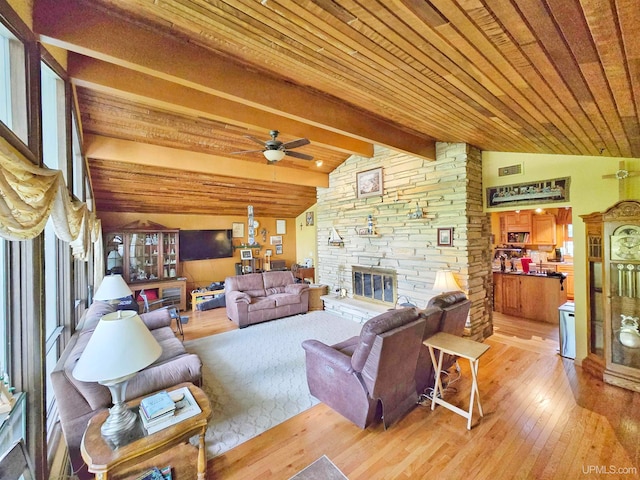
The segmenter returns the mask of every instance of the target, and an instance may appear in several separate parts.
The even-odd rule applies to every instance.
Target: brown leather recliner
[[[460,291],[452,291],[443,293],[430,299],[426,308],[422,313],[426,319],[426,325],[423,335],[423,341],[436,333],[443,332],[462,337],[472,301],[467,299],[466,295]],[[418,395],[424,393],[426,389],[434,387],[435,371],[427,346],[422,345],[419,356],[415,375],[416,385]],[[456,362],[456,357],[445,353],[443,360],[443,371],[447,370]],[[440,351],[435,350],[437,359]]]
[[[305,340],[302,345],[306,353],[307,381],[312,395],[360,427],[365,428],[382,417],[385,428],[400,418],[416,405],[418,397],[416,392],[415,375],[417,360],[422,343],[425,320],[417,308],[404,308],[386,312],[367,321],[363,326],[360,335],[331,346],[316,340]]]

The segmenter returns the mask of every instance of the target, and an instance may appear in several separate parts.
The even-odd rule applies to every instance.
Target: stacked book
[[[154,467],[146,471],[135,479],[138,480],[172,480],[171,466],[167,466],[161,469]]]
[[[147,431],[151,427],[163,422],[168,417],[173,416],[176,409],[175,403],[166,391],[162,391],[147,397],[146,397],[141,401],[139,410],[141,419]]]
[[[143,424],[149,434],[154,433],[200,413],[201,410],[194,398],[188,387],[184,387],[170,392],[163,391],[144,398],[140,404],[139,413]]]

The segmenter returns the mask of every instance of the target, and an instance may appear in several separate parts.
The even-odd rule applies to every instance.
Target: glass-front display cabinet
[[[109,232],[105,234],[105,269],[107,274],[121,273],[127,283],[144,282],[155,280],[170,280],[179,277],[179,230],[159,228],[163,226],[154,224],[154,228],[132,228],[128,226],[116,232]]]
[[[599,373],[606,382],[636,391],[640,391],[640,201],[621,201],[604,212],[583,216],[587,229],[588,269],[588,307],[589,357],[582,363],[588,371]],[[600,256],[596,255],[598,242]]]

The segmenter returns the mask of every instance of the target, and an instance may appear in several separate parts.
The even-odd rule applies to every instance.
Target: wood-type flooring
[[[361,430],[322,403],[224,454],[208,461],[207,479],[287,479],[324,454],[351,480],[394,479],[541,479],[640,478],[640,394],[605,384],[585,373],[570,360],[558,356],[558,327],[494,313],[494,335],[485,341],[492,347],[480,360],[479,389],[485,416],[481,420],[475,408],[472,430],[468,432],[465,419],[442,407],[418,406],[386,431],[380,424]],[[203,312],[194,312],[185,326],[185,340],[220,333],[238,328],[226,317],[224,308]],[[446,395],[448,400],[466,410],[471,381],[468,363],[461,360],[462,377]]]

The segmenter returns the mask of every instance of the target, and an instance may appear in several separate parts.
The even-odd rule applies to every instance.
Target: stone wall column
[[[319,283],[328,284],[332,293],[338,288],[346,289],[348,296],[352,296],[351,266],[355,265],[372,266],[396,270],[398,292],[422,309],[436,293],[432,289],[436,273],[439,269],[452,269],[462,289],[468,293],[472,306],[466,334],[479,341],[491,334],[491,255],[489,214],[483,214],[481,156],[479,149],[466,144],[438,143],[436,147],[436,162],[393,151],[383,147],[376,147],[373,158],[352,156],[330,174],[329,188],[318,188],[317,205],[318,262],[316,270]],[[383,193],[379,196],[357,198],[356,173],[380,167],[383,169]],[[452,246],[438,246],[437,228],[453,228],[453,242]],[[373,219],[376,236],[358,236],[358,230],[366,228],[369,214]],[[344,241],[344,246],[329,245],[328,240],[334,227]],[[412,214],[417,211],[423,212],[419,219]]]

